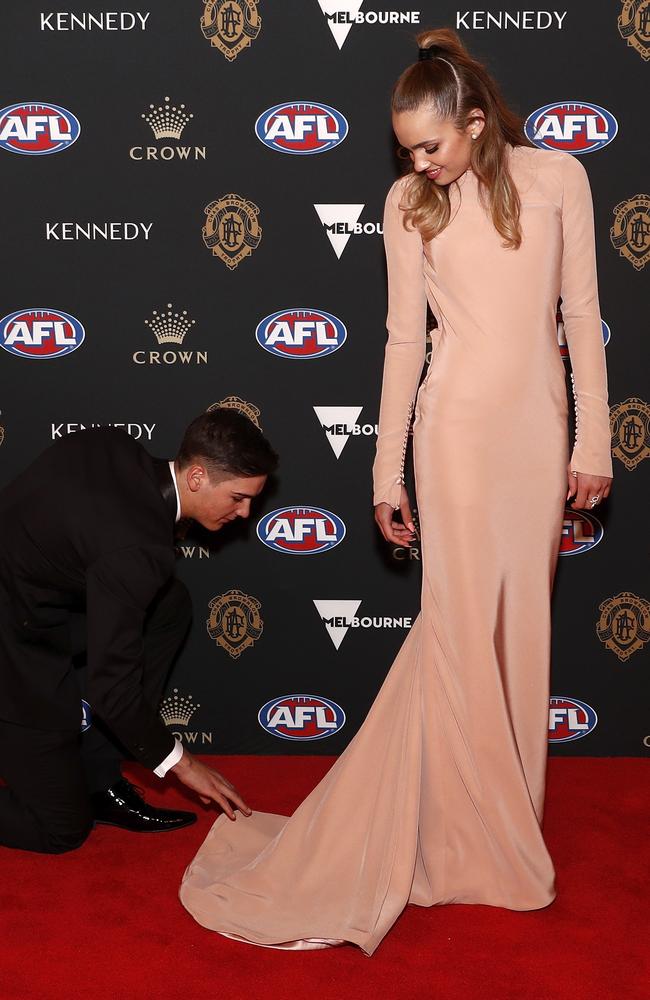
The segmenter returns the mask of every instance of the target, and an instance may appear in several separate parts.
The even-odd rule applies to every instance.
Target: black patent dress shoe
[[[162,809],[147,804],[139,793],[141,789],[136,789],[127,779],[121,778],[105,791],[91,794],[94,822],[115,826],[135,832],[151,832],[173,830],[193,824],[198,817],[193,812]]]

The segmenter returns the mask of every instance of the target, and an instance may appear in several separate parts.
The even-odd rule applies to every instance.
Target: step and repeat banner
[[[372,517],[371,482],[385,338],[386,294],[381,218],[386,191],[400,171],[388,114],[391,84],[416,55],[415,34],[426,27],[452,26],[492,72],[538,146],[578,155],[588,172],[594,196],[602,317],[609,368],[615,483],[611,500],[594,514],[567,509],[553,606],[554,626],[549,738],[552,753],[583,755],[650,754],[650,586],[646,526],[650,460],[650,349],[647,333],[650,215],[647,97],[650,49],[650,2],[570,0],[557,9],[469,8],[446,2],[347,0],[158,0],[148,6],[90,4],[53,7],[27,0],[4,0],[0,16],[3,43],[0,155],[3,193],[1,321],[0,486],[51,443],[88,426],[121,426],[156,456],[173,456],[187,422],[213,405],[239,407],[263,429],[281,455],[280,471],[247,522],[210,537],[195,530],[178,544],[178,572],[194,598],[194,626],[160,707],[163,720],[194,750],[206,753],[339,753],[356,732],[419,609],[419,545],[393,549],[381,542]],[[570,370],[559,311],[558,346]],[[507,503],[526,504],[524,488]]]

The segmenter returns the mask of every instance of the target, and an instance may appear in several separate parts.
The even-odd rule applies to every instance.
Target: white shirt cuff
[[[168,770],[172,768],[175,764],[179,762],[183,754],[183,744],[176,736],[175,738],[176,742],[174,747],[164,760],[154,769],[154,774],[161,778],[165,776]]]

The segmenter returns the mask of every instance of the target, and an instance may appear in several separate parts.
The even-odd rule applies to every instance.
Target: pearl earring
[[[477,135],[476,133],[472,133],[471,138],[473,139],[471,140],[476,140],[478,136]]]

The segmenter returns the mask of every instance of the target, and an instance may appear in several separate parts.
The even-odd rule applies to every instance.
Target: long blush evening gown
[[[573,369],[577,424],[571,470],[612,476],[606,372],[598,299],[591,194],[584,166],[568,153],[507,146],[509,166],[521,198],[522,246],[506,250],[478,196],[478,180],[470,168],[449,187],[453,220],[433,241],[424,244],[417,231],[404,229],[400,199],[408,177],[395,182],[387,197],[384,224],[389,281],[388,337],[374,478],[374,501],[398,505],[409,425],[414,402],[414,461],[423,558],[422,608],[361,729],[321,782],[290,817],[263,813],[218,819],[183,876],[181,902],[199,923],[223,934],[263,946],[303,949],[353,942],[370,956],[406,905],[473,903],[526,911],[544,907],[554,899],[554,869],[541,832],[547,751],[550,643],[550,598],[561,534],[569,457],[565,374],[557,342],[556,309],[559,295]],[[418,391],[424,359],[427,299],[437,321],[429,369]]]

